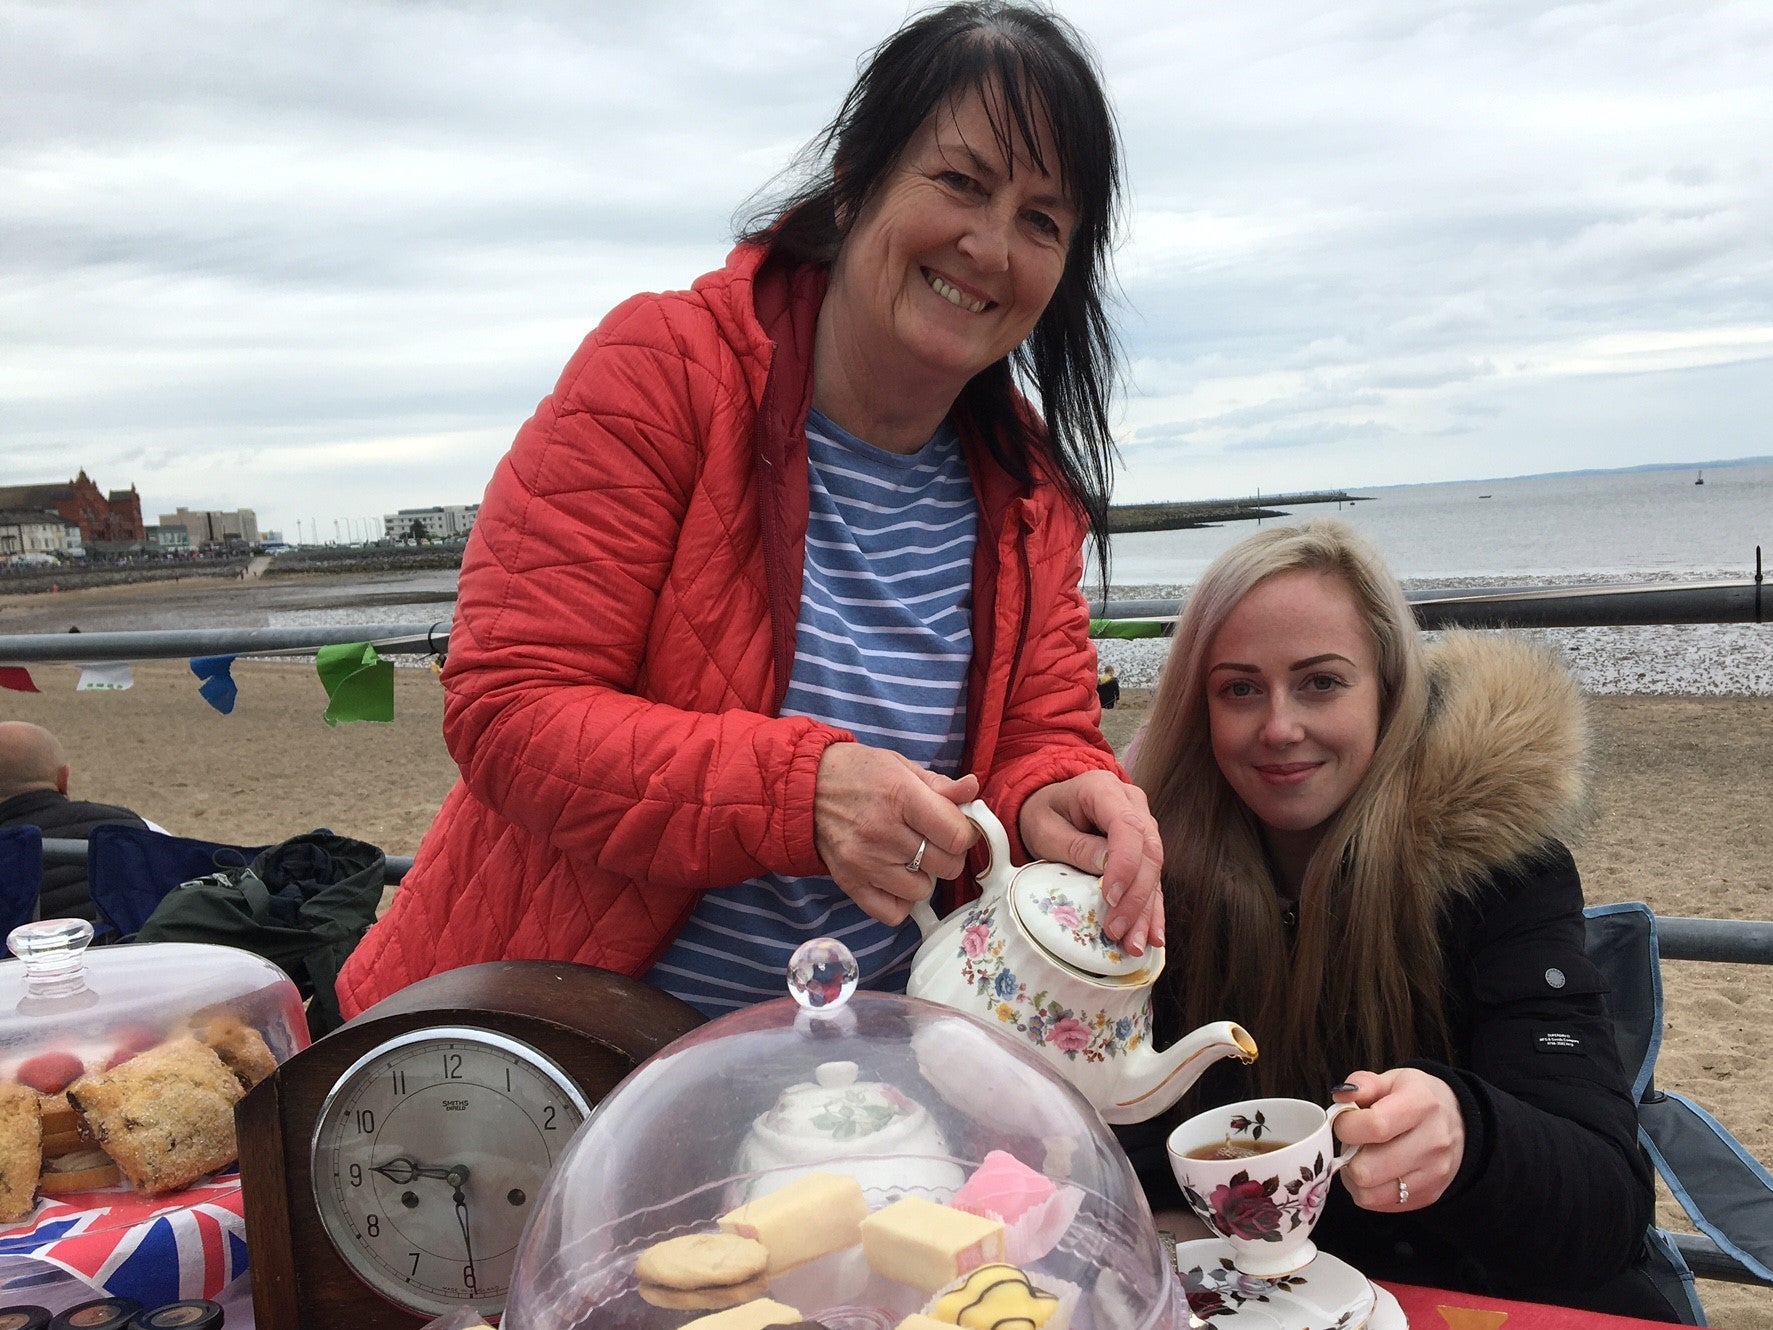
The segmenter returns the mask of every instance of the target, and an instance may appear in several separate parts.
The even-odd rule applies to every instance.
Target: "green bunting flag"
[[[330,700],[323,717],[329,725],[354,721],[390,722],[393,718],[393,664],[381,659],[370,643],[323,645],[317,652],[317,671]]]
[[[1173,631],[1174,619],[1091,619],[1090,624],[1090,636],[1094,639],[1108,639],[1129,640],[1169,636]]]

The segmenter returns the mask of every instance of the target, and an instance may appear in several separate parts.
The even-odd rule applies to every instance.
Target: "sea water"
[[[1306,505],[1291,509],[1282,521],[1298,522],[1321,516],[1346,520],[1373,539],[1401,579],[1429,583],[1467,578],[1548,581],[1594,577],[1742,577],[1752,574],[1757,543],[1773,558],[1773,463],[1706,468],[1701,486],[1697,469],[1594,473],[1349,490],[1368,501]],[[1117,535],[1112,542],[1111,582],[1120,588],[1191,585],[1216,555],[1258,529],[1257,521],[1240,521],[1212,528]]]

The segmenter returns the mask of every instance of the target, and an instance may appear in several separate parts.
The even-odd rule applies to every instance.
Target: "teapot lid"
[[[1062,864],[1041,864],[1037,873],[1019,872],[1009,894],[1015,916],[1028,935],[1045,951],[1073,968],[1097,977],[1118,978],[1139,975],[1163,955],[1161,948],[1148,947],[1143,955],[1134,956],[1104,933],[1108,910],[1101,888],[1101,879]]]

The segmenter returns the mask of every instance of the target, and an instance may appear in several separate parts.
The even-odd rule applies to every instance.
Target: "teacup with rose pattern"
[[[1187,1202],[1201,1220],[1229,1244],[1238,1270],[1264,1279],[1282,1276],[1303,1268],[1317,1253],[1309,1235],[1321,1214],[1335,1173],[1355,1156],[1360,1147],[1353,1145],[1338,1155],[1331,1123],[1354,1104],[1338,1104],[1326,1109],[1306,1100],[1266,1098],[1244,1101],[1200,1113],[1175,1128],[1166,1141],[1171,1165]]]

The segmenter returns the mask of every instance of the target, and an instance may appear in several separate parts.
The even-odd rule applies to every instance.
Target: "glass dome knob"
[[[28,922],[13,929],[7,936],[7,947],[24,963],[26,1001],[65,997],[85,990],[85,952],[94,935],[93,924],[81,919],[49,919]]]
[[[826,1012],[841,1009],[855,992],[859,982],[859,967],[852,953],[843,943],[831,938],[816,938],[805,943],[796,950],[790,961],[787,978],[788,990],[802,1009]]]
[[[84,952],[94,936],[93,924],[82,919],[51,919],[30,922],[13,929],[6,938],[9,950],[24,962],[27,973],[34,977],[62,976],[81,967]]]

